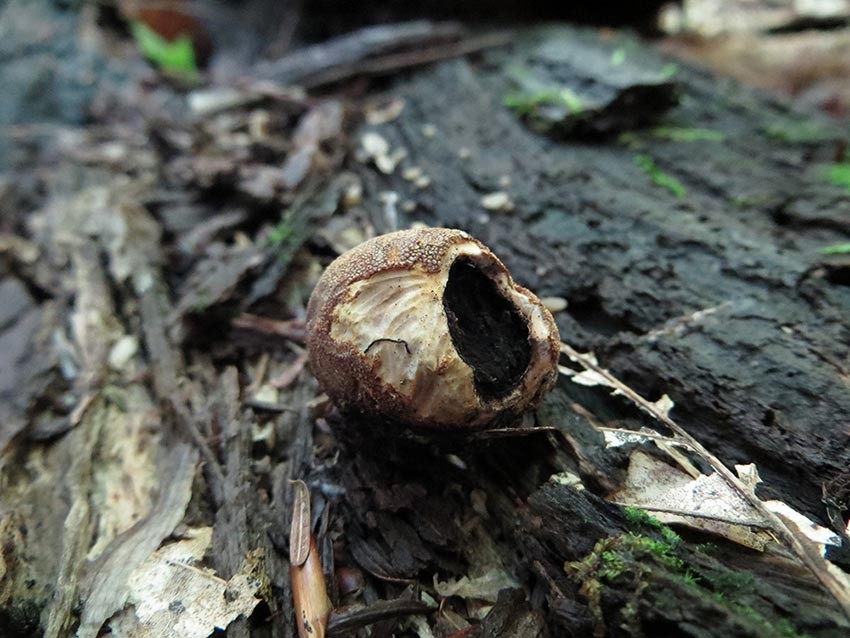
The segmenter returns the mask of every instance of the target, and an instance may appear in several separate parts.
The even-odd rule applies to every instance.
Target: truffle
[[[552,316],[536,296],[514,282],[504,265],[487,247],[460,229],[425,228],[392,233],[371,239],[340,256],[325,270],[309,300],[307,314],[307,342],[311,366],[323,389],[340,409],[417,427],[471,429],[501,424],[534,406],[556,380],[560,338]]]

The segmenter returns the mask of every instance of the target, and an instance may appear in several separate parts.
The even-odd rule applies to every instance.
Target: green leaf
[[[843,243],[821,248],[818,253],[825,254],[850,254],[850,243]]]
[[[194,47],[191,39],[187,34],[182,34],[172,41],[167,40],[154,31],[144,23],[136,21],[130,24],[132,33],[142,53],[164,71],[188,79],[198,79],[198,71]]]

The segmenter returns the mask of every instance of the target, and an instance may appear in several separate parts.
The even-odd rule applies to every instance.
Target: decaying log
[[[668,393],[677,422],[727,465],[755,462],[764,480],[758,495],[780,499],[823,524],[843,523],[848,449],[848,263],[817,251],[850,236],[850,193],[828,177],[845,150],[845,134],[813,116],[690,68],[675,68],[638,42],[563,27],[519,33],[512,46],[428,68],[382,89],[405,103],[398,113],[352,132],[353,147],[369,131],[405,153],[392,166],[371,155],[333,148],[336,138],[295,147],[266,140],[237,143],[269,119],[314,118],[340,132],[342,109],[305,103],[295,115],[282,104],[206,122],[166,115],[120,140],[122,162],[113,162],[99,130],[73,132],[90,154],[55,160],[49,180],[4,184],[14,202],[36,202],[2,227],[0,274],[0,636],[95,636],[102,627],[124,636],[210,635],[217,620],[231,636],[294,636],[287,539],[293,498],[289,479],[303,479],[312,488],[314,528],[334,603],[430,598],[432,615],[380,620],[374,635],[401,632],[489,636],[845,636],[850,626],[839,604],[786,549],[774,543],[763,553],[657,521],[606,500],[622,486],[633,450],[661,457],[648,443],[609,447],[597,426],[662,428],[606,389],[582,386],[565,377],[530,419],[541,429],[457,435],[402,432],[338,413],[323,398],[306,368],[297,328],[315,271],[344,245],[337,228],[384,231],[418,222],[464,228],[493,248],[523,286],[569,302],[556,316],[563,340],[586,352],[653,401]],[[296,151],[306,152],[314,172],[288,188],[262,181]],[[196,615],[189,596],[206,590],[207,614]]]

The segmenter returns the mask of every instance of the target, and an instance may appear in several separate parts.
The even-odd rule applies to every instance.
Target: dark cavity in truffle
[[[531,348],[529,342],[529,330],[523,318],[511,302],[502,295],[494,282],[467,259],[459,258],[452,264],[443,297],[443,305],[448,321],[449,332],[455,348],[460,356],[473,370],[475,388],[482,398],[489,401],[501,398],[510,393],[519,383],[531,360]]]

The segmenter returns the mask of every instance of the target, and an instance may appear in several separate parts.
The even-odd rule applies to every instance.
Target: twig
[[[801,542],[798,537],[778,515],[768,509],[758,497],[740,481],[740,479],[698,441],[656,406],[600,366],[591,358],[578,352],[565,343],[561,343],[561,352],[567,355],[571,360],[603,377],[610,385],[624,395],[640,409],[665,425],[679,437],[688,443],[696,453],[703,457],[728,485],[737,492],[770,523],[771,529],[779,539],[789,547],[822,585],[828,590],[840,606],[845,616],[850,620],[850,598],[842,585],[835,576],[829,572],[826,561]]]
[[[346,80],[353,77],[371,75],[386,75],[397,71],[466,55],[482,50],[506,45],[511,42],[512,36],[507,33],[493,33],[456,42],[398,53],[340,65],[306,79],[301,84],[306,88],[313,88]]]
[[[286,338],[299,343],[304,343],[305,339],[305,323],[301,320],[295,319],[283,321],[244,313],[231,321],[231,328],[255,332],[271,336],[278,336]]]
[[[464,436],[472,441],[478,441],[492,439],[499,439],[506,438],[510,439],[533,436],[544,434],[558,435],[561,432],[556,428],[551,426],[521,427],[500,428],[484,430],[465,435]]]
[[[639,437],[671,445],[678,446],[694,451],[690,443],[686,441],[680,441],[675,438],[666,436],[656,433],[650,433],[638,430],[632,430],[625,428],[616,428],[605,426],[596,426],[600,431]]]
[[[714,521],[726,524],[738,526],[742,526],[773,531],[769,525],[758,523],[748,520],[732,519],[710,514],[669,508],[655,507],[639,504],[625,503],[617,501],[617,505],[653,512],[664,513],[687,518],[696,518]]]
[[[263,401],[255,399],[250,399],[243,401],[243,405],[262,412],[279,413],[288,412],[295,413],[299,413],[300,409],[287,404]]]
[[[223,501],[224,472],[217,458],[208,444],[206,438],[199,429],[195,418],[187,405],[185,396],[179,392],[178,370],[183,368],[182,356],[169,339],[164,322],[169,307],[161,281],[154,279],[155,283],[140,297],[140,312],[142,320],[142,331],[152,364],[153,385],[155,394],[163,406],[169,409],[174,422],[197,448],[205,462],[210,496],[216,508],[220,507]]]
[[[379,601],[363,608],[352,610],[339,610],[331,612],[327,629],[328,636],[335,636],[342,635],[376,622],[401,616],[428,614],[435,610],[421,601],[399,599],[395,600]]]
[[[427,43],[458,39],[463,33],[461,26],[454,22],[434,22],[423,20],[368,27],[334,38],[322,43],[299,49],[263,66],[259,66],[253,75],[259,79],[266,79],[282,84],[299,84],[336,68],[405,47],[420,47]]]

